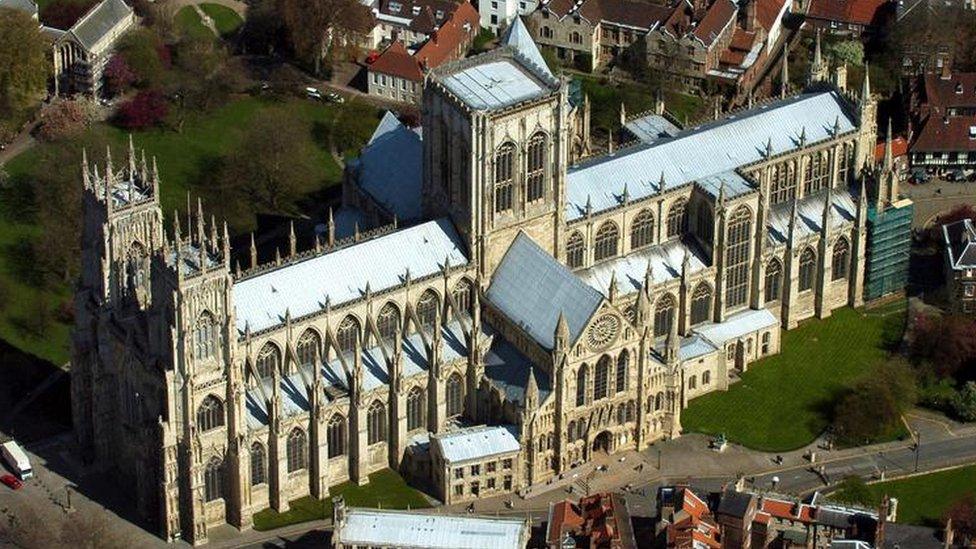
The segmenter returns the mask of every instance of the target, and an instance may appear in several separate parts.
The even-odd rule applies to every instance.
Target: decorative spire
[[[223,255],[225,263],[229,263],[231,255],[230,248],[230,241],[228,227],[226,220],[224,220],[223,223],[222,246]],[[240,268],[238,263],[238,272],[239,274]]]
[[[173,221],[174,219],[174,240],[178,253],[180,248],[181,248],[182,240],[180,222],[178,212],[174,209]]]
[[[624,103],[622,100],[620,107],[620,126],[622,127],[626,125],[627,116],[626,115],[626,108]]]
[[[335,225],[332,208],[330,207],[328,212],[328,216],[327,227],[328,233],[327,244],[330,249],[335,246]]]
[[[789,92],[790,82],[789,84],[788,61],[788,46],[789,41],[788,40],[784,43],[783,50],[783,60],[781,68],[781,82],[780,95],[781,99],[785,99]]]
[[[608,289],[608,298],[612,303],[615,302],[618,294],[618,287],[616,271],[614,270],[611,274],[611,278]]]
[[[653,285],[654,281],[653,271],[653,267],[652,263],[649,259],[645,273],[643,286],[643,290],[650,296],[650,289]]]
[[[868,104],[871,100],[871,96],[870,79],[869,75],[870,71],[868,62],[865,60],[864,69],[864,77],[862,87],[861,97],[860,99],[862,108]]]
[[[153,156],[152,163],[152,172],[153,192],[153,196],[159,198],[159,173],[157,164],[157,160],[155,156]]]
[[[690,274],[690,257],[689,248],[685,247],[683,256],[682,267],[682,280],[687,282],[687,278]]]
[[[629,202],[629,196],[628,185],[626,181],[625,180],[622,195],[622,200],[625,205]]]
[[[128,164],[128,177],[130,180],[135,178],[136,172],[136,156],[134,147],[133,138],[131,133],[129,133],[128,146],[128,156],[127,160]]]
[[[662,169],[658,185],[658,192],[664,192],[664,191],[666,184],[665,174],[663,170]]]
[[[807,138],[806,134],[805,125],[801,127],[801,132],[799,137],[799,141],[800,147],[804,147],[806,144]]]
[[[788,233],[789,231],[789,244],[791,245],[795,242],[796,230],[797,232],[798,219],[797,200],[793,199],[791,207],[791,212],[789,228]]]
[[[893,168],[893,147],[892,143],[893,139],[892,132],[892,120],[889,116],[887,123],[886,139],[885,143],[883,167],[885,171],[890,173]]]
[[[818,67],[821,65],[822,61],[821,36],[821,32],[819,27],[816,32],[815,39],[815,46],[813,64]]]
[[[770,135],[767,139],[765,150],[766,157],[767,159],[772,157],[773,151],[772,146],[771,137]]]
[[[297,241],[294,228],[294,221],[292,220],[289,227],[289,256],[293,256],[296,255],[297,247]]]
[[[587,217],[591,217],[593,210],[592,203],[590,194],[587,197],[587,201],[585,207],[585,212]]]
[[[206,237],[204,220],[204,216],[202,208],[202,200],[198,196],[197,205],[197,240],[198,244],[202,247],[204,243]]]
[[[253,269],[257,267],[257,252],[255,240],[253,231],[250,235],[250,268]]]
[[[211,215],[210,226],[211,231],[210,238],[210,247],[212,251],[216,253],[218,246],[218,228],[215,220],[215,216],[213,214]]]
[[[840,132],[840,128],[839,115],[836,115],[835,118],[833,129],[833,136],[836,137],[838,136]]]
[[[275,249],[275,264],[280,266],[282,259],[280,251],[280,248],[276,246]]]
[[[91,187],[90,175],[89,164],[87,156],[87,148],[83,147],[82,154],[82,174],[84,186],[87,189]]]
[[[554,335],[554,347],[557,349],[565,349],[569,344],[569,328],[568,323],[563,312],[560,311]]]
[[[672,319],[668,335],[666,341],[666,361],[669,365],[673,365],[678,361],[680,346],[680,340],[678,336],[677,326],[677,322]]]
[[[613,131],[612,129],[608,131],[608,154],[613,156],[614,152],[614,146]]]

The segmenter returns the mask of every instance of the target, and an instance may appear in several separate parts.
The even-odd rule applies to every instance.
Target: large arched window
[[[741,205],[732,215],[729,222],[726,249],[726,263],[725,267],[726,283],[726,308],[734,308],[745,304],[748,296],[749,276],[749,256],[751,225],[751,214],[748,208]]]
[[[424,419],[425,399],[424,391],[418,387],[414,387],[409,392],[407,398],[407,427],[408,431],[420,428],[425,424]]]
[[[344,455],[346,451],[346,419],[340,413],[335,413],[329,420],[327,428],[328,458]]]
[[[258,442],[254,442],[251,446],[250,451],[250,463],[251,485],[258,485],[266,482],[266,467],[265,450],[262,444]]]
[[[587,364],[582,364],[577,372],[576,381],[576,406],[581,406],[585,405],[586,400]]]
[[[384,441],[386,437],[387,418],[386,417],[386,407],[382,402],[377,400],[370,405],[367,412],[367,437],[369,445]]]
[[[832,269],[832,280],[839,280],[847,277],[849,261],[849,246],[847,240],[843,238],[839,238],[833,246]]]
[[[432,290],[428,289],[421,296],[417,303],[416,309],[416,313],[422,327],[428,330],[432,329],[435,323],[437,315],[439,314],[439,299],[436,293]]]
[[[377,317],[377,330],[381,338],[387,342],[392,342],[395,336],[395,332],[400,323],[400,312],[396,305],[392,303],[387,303],[381,309]]]
[[[596,367],[594,381],[594,401],[608,397],[608,390],[610,371],[612,362],[609,356],[605,355],[598,360]]]
[[[349,355],[355,351],[356,342],[360,335],[360,323],[353,315],[347,315],[340,323],[336,331],[336,341],[340,352],[345,355]]]
[[[208,502],[223,498],[223,461],[218,457],[214,455],[207,464],[204,474],[205,479],[205,500]]]
[[[710,317],[711,310],[712,294],[710,286],[706,283],[702,281],[695,289],[692,295],[691,302],[691,324],[696,325],[708,321]]]
[[[270,377],[279,369],[281,361],[281,353],[277,346],[268,341],[261,349],[256,360],[256,369],[258,374],[262,379]]]
[[[638,249],[652,244],[654,233],[654,218],[653,214],[648,208],[638,213],[632,222],[631,226],[630,237],[631,241],[630,243],[631,249]]]
[[[288,435],[286,452],[287,456],[287,471],[290,473],[307,468],[307,452],[306,435],[304,431],[296,427]]]
[[[594,260],[597,261],[616,256],[618,249],[618,230],[616,224],[610,221],[606,221],[598,230],[596,234],[595,241]]]
[[[816,257],[812,249],[808,248],[801,255],[799,267],[799,290],[803,291],[812,290],[815,276],[816,262]]]
[[[655,336],[661,336],[666,335],[670,332],[672,324],[674,320],[675,300],[671,294],[666,294],[658,300],[655,310],[655,319],[654,332]]]
[[[473,285],[469,280],[465,278],[458,282],[452,292],[452,295],[458,309],[455,313],[461,312],[467,315],[471,315],[471,309]]]
[[[568,267],[573,268],[577,268],[582,267],[584,262],[585,244],[582,235],[578,230],[570,235],[567,241],[566,249],[567,263]]]
[[[197,429],[203,433],[224,425],[224,415],[223,404],[220,399],[213,395],[208,395],[202,402],[197,411]]]
[[[545,135],[541,133],[537,133],[530,140],[528,145],[527,154],[526,179],[525,183],[526,187],[525,194],[527,202],[531,203],[540,200],[544,198],[545,184],[546,146],[546,140]]]
[[[219,338],[218,331],[218,326],[212,314],[206,311],[200,315],[197,321],[194,332],[194,350],[195,358],[199,360],[209,359],[216,355]]]
[[[851,161],[853,150],[853,145],[850,143],[845,143],[840,149],[840,157],[838,163],[838,181],[837,186],[846,186],[848,182],[848,178],[850,173]]]
[[[782,272],[782,266],[778,259],[775,258],[770,260],[766,267],[765,277],[764,296],[765,302],[771,302],[780,299]]]
[[[771,204],[778,204],[789,200],[795,198],[795,170],[792,162],[785,162],[774,165],[772,169],[771,196],[770,198]]]
[[[804,193],[809,194],[821,190],[829,186],[829,162],[826,151],[822,151],[813,154],[809,157],[805,172]]]
[[[623,350],[617,359],[616,378],[616,385],[615,389],[617,393],[625,391],[627,389],[629,374],[629,354],[627,350]]]
[[[673,202],[669,209],[667,217],[667,238],[679,236],[687,231],[687,201],[683,198],[679,198]]]
[[[513,192],[514,176],[515,146],[510,143],[506,143],[499,148],[495,156],[494,179],[494,209],[495,213],[499,213],[511,211],[513,207]]]
[[[300,337],[296,346],[296,352],[298,360],[301,366],[306,367],[312,367],[315,363],[317,354],[321,344],[318,333],[311,329],[307,329]]]
[[[446,387],[446,394],[447,416],[450,417],[460,415],[463,410],[464,384],[463,380],[459,374],[455,373],[448,379]]]

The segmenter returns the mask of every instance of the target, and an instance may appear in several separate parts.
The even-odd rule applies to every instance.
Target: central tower
[[[523,230],[552,255],[561,249],[569,139],[568,135],[570,108],[566,83],[552,75],[532,41],[519,39],[524,27],[519,23],[512,27],[505,46],[491,52],[438,68],[430,76],[423,98],[424,155],[423,162],[423,199],[425,215],[433,217],[449,215],[465,240],[481,275],[490,275],[519,231]]]

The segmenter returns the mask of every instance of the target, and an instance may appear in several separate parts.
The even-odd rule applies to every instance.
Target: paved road
[[[918,185],[908,184],[902,184],[901,191],[911,197],[915,205],[915,214],[913,222],[913,228],[923,228],[929,225],[938,214],[947,212],[961,204],[968,204],[976,206],[976,183],[972,182],[959,183],[936,180],[931,180],[930,182]]]

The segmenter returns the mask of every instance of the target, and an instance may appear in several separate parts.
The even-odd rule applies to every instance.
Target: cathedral
[[[637,450],[681,434],[681,412],[690,399],[726,387],[754,361],[779,351],[781,329],[863,302],[868,203],[880,193],[873,181],[877,107],[866,78],[858,95],[818,81],[806,92],[758,104],[682,129],[660,109],[625,121],[633,143],[592,156],[587,143],[588,114],[567,80],[551,73],[521,23],[515,23],[500,49],[438,67],[428,75],[422,101],[422,128],[408,128],[387,114],[358,160],[348,165],[343,191],[344,214],[356,216],[357,229],[343,238],[332,218],[309,251],[291,248],[270,263],[258,264],[253,244],[248,268],[234,267],[227,228],[199,211],[164,228],[156,163],[130,149],[123,162],[84,162],[83,272],[78,286],[73,340],[72,397],[76,435],[89,457],[113,473],[163,539],[205,543],[209,528],[226,523],[246,530],[259,510],[285,511],[299,497],[325,498],[339,482],[367,483],[372,473],[391,467],[450,502],[524,492],[591,460],[595,453]]]

